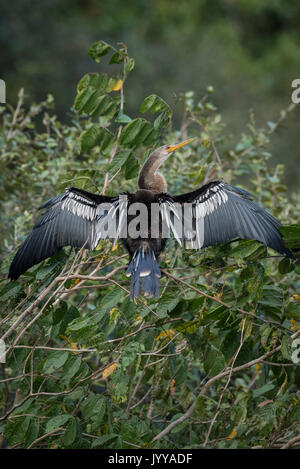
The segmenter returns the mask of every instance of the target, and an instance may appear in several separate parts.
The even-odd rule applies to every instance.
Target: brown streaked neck
[[[162,174],[157,171],[166,158],[165,157],[161,157],[159,153],[155,150],[146,161],[140,172],[138,180],[138,185],[139,189],[143,189],[150,190],[156,193],[163,193],[167,192],[167,183],[165,179]]]

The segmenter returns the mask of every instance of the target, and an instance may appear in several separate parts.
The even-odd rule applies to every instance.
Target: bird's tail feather
[[[159,297],[159,290],[160,288],[159,279],[161,275],[160,269],[154,252],[151,248],[140,248],[135,251],[125,275],[131,276],[130,295],[131,300],[138,297],[140,292],[140,286],[147,297]]]

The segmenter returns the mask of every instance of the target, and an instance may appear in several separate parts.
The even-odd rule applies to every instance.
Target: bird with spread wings
[[[131,277],[130,294],[131,299],[138,297],[142,288],[146,296],[159,297],[159,280],[161,273],[157,258],[166,246],[168,237],[172,235],[181,245],[184,241],[190,249],[199,249],[238,239],[256,240],[284,255],[292,258],[293,254],[284,244],[279,230],[280,222],[255,202],[253,195],[242,189],[227,184],[220,180],[210,182],[196,190],[180,195],[169,195],[166,180],[158,170],[167,158],[177,149],[191,142],[191,138],[178,144],[161,146],[150,155],[141,169],[138,180],[138,190],[134,193],[126,193],[119,196],[107,196],[94,194],[74,187],[68,188],[64,193],[49,200],[40,207],[44,212],[17,252],[10,266],[9,279],[16,279],[32,266],[53,255],[66,245],[78,248],[94,249],[101,239],[110,238],[115,241],[120,238],[129,255],[129,263],[126,275]],[[137,211],[142,212],[141,207],[145,208],[145,216],[137,220]]]

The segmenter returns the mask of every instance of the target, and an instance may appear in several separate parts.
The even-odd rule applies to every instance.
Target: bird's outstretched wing
[[[39,209],[46,210],[35,225],[32,231],[21,246],[13,259],[9,272],[9,278],[16,279],[23,273],[32,266],[51,256],[65,246],[69,246],[90,249],[94,249],[101,238],[118,238],[122,223],[123,215],[126,211],[127,196],[111,197],[98,195],[76,188],[69,188],[64,193],[45,202]]]
[[[250,239],[259,241],[282,254],[293,257],[292,253],[285,246],[278,228],[280,224],[277,219],[253,201],[254,196],[243,189],[228,185],[221,181],[215,181],[207,184],[199,189],[189,193],[177,196],[172,196],[172,202],[178,214],[179,212],[178,206],[182,208],[181,216],[184,223],[183,240],[190,239],[189,248],[198,249],[237,239]]]

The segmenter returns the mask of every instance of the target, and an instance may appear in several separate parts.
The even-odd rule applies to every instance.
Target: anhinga
[[[146,161],[140,172],[138,180],[138,190],[134,193],[127,193],[120,196],[108,196],[93,194],[83,190],[71,187],[62,194],[47,201],[39,209],[46,209],[29,235],[19,249],[12,262],[9,272],[9,279],[16,279],[29,268],[54,254],[65,246],[82,247],[93,250],[101,239],[106,238],[121,239],[129,254],[130,260],[126,274],[131,277],[130,296],[132,300],[139,295],[141,285],[146,296],[159,296],[159,278],[161,274],[157,259],[164,249],[170,232],[180,244],[184,241],[188,243],[189,248],[198,249],[238,239],[251,239],[256,240],[289,257],[294,257],[285,246],[278,228],[280,224],[273,216],[254,202],[251,194],[244,190],[227,184],[219,180],[208,183],[196,190],[182,195],[172,196],[167,193],[167,183],[158,169],[175,150],[187,144],[194,139],[190,139],[174,145],[164,145],[154,151]],[[139,219],[135,213],[141,212],[141,206],[146,208],[145,217]],[[115,230],[106,229],[110,226],[115,226]],[[139,210],[133,210],[137,204]],[[133,223],[134,229],[129,229]]]

